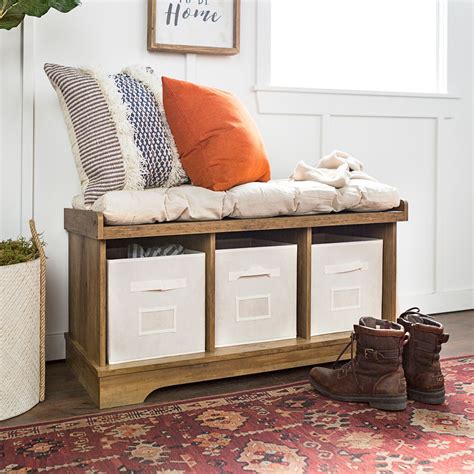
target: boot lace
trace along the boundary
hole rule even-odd
[[[351,331],[350,339],[346,346],[342,350],[333,365],[333,368],[336,368],[336,366],[339,361],[350,345],[351,359],[342,366],[341,365],[340,369],[343,375],[346,375],[349,370],[351,370],[357,382],[357,378],[355,370],[357,355],[354,358],[354,349],[355,333]]]
[[[358,360],[359,355],[358,351],[354,357],[354,342],[356,338],[355,332],[353,331],[350,336],[350,340],[342,350],[333,365],[333,369],[335,369],[337,364],[350,345],[350,350],[351,356],[350,360],[343,365],[339,369],[344,376],[351,370],[354,378],[358,386],[359,385],[359,381],[357,376],[356,367]],[[398,350],[399,352],[397,357],[400,357],[404,346],[407,344],[410,338],[410,335],[407,331],[404,336],[401,338],[400,343]]]
[[[421,311],[419,307],[412,307],[405,311],[400,315],[402,317],[406,315],[415,315],[424,317],[428,319],[435,320],[435,319],[432,315],[421,313]]]

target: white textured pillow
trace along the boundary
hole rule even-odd
[[[106,192],[117,190],[139,190],[149,187],[168,187],[185,183],[187,177],[182,167],[172,134],[167,122],[162,102],[160,80],[148,69],[138,67],[128,68],[117,74],[107,75],[97,70],[62,66],[54,64],[47,64],[43,67],[58,95],[65,118],[86,204],[91,204]]]

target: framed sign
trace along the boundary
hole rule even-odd
[[[148,0],[148,51],[162,51],[188,53],[197,53],[230,55],[239,53],[240,41],[240,0]]]

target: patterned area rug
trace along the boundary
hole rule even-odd
[[[294,384],[157,406],[0,430],[0,471],[89,473],[104,472],[144,473],[153,472],[180,473],[227,473],[248,472],[309,473],[318,472],[333,473],[354,471],[386,474],[400,472],[425,473],[474,472],[474,356],[443,361],[447,385],[447,402],[439,407],[410,402],[406,411],[394,413],[375,410],[363,404],[335,402],[317,395],[306,381]]]

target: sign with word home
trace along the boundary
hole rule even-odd
[[[235,54],[239,52],[240,6],[240,0],[149,0],[148,49],[152,51],[162,51],[190,53],[225,54]]]

